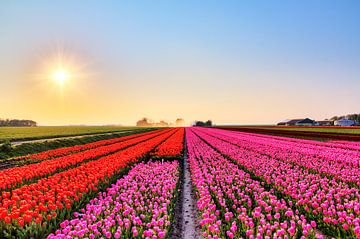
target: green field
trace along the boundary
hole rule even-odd
[[[7,140],[13,141],[20,140],[26,140],[47,138],[51,138],[67,136],[85,135],[115,132],[138,129],[140,127],[133,127],[111,126],[40,126],[36,127],[0,127],[0,142]]]

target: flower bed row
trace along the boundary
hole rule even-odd
[[[155,149],[154,153],[152,155],[155,157],[169,157],[182,156],[183,152],[185,128],[177,128],[177,130],[175,134],[170,137]]]
[[[330,140],[332,141],[328,141],[328,143],[333,143],[337,145],[341,145],[342,147],[351,148],[351,149],[360,151],[360,142],[345,141],[335,140]]]
[[[358,141],[360,141],[360,135],[351,133],[339,132],[322,132],[318,131],[298,130],[294,130],[278,129],[278,126],[274,127],[270,129],[267,127],[235,127],[226,127],[228,126],[222,127],[220,126],[216,128],[236,131],[247,132],[259,134],[267,134],[291,137],[295,137],[297,138],[302,137],[311,139],[334,140]],[[331,126],[332,129],[335,126]],[[302,126],[297,126],[300,127]]]
[[[307,139],[293,138],[278,136],[262,134],[240,132],[236,131],[227,131],[230,133],[241,134],[245,134],[250,135],[254,137],[259,137],[266,138],[272,140],[276,140],[292,142],[301,144],[305,147],[311,146],[312,147],[316,146],[321,147],[340,149],[349,150],[359,151],[360,149],[360,142],[343,141],[333,140],[324,142],[320,141],[316,141]]]
[[[223,157],[197,137],[191,130],[187,129],[186,135],[188,151],[188,157],[190,168],[192,181],[196,189],[196,194],[198,198],[197,206],[201,213],[201,220],[200,224],[202,228],[204,238],[299,238],[303,236],[307,238],[323,238],[315,233],[316,223],[312,221],[308,221],[304,215],[293,209],[282,199],[277,197],[272,190],[268,191],[256,180],[251,179],[250,175],[241,170],[238,166]]]
[[[308,144],[303,144],[296,142],[275,140],[268,136],[263,138],[261,135],[256,135],[241,133],[237,133],[221,130],[217,130],[201,129],[201,131],[208,134],[228,142],[230,142],[248,150],[253,151],[260,154],[267,155],[272,158],[276,158],[282,161],[295,164],[310,170],[313,172],[320,173],[329,177],[334,177],[339,180],[352,184],[355,184],[360,187],[360,152],[348,150],[315,146],[312,147]]]
[[[68,170],[40,180],[36,183],[28,185],[15,189],[8,193],[3,193],[0,199],[0,238],[22,238],[22,235],[27,235],[27,237],[38,238],[53,229],[59,221],[62,221],[69,216],[72,209],[91,199],[95,192],[97,192],[102,185],[108,185],[112,180],[124,167],[130,163],[135,162],[140,158],[144,156],[174,133],[170,131],[141,143],[105,157],[83,164],[78,167]]]
[[[339,143],[329,142],[321,142],[312,140],[308,140],[275,136],[257,134],[249,133],[245,133],[232,131],[216,130],[211,130],[219,134],[223,134],[237,138],[242,138],[246,137],[248,141],[254,139],[263,144],[268,145],[273,145],[278,147],[289,148],[294,151],[304,154],[308,154],[317,155],[320,157],[326,157],[332,155],[333,157],[342,158],[342,160],[352,160],[351,157],[355,158],[360,156],[359,148],[353,146],[360,143],[356,142]]]
[[[342,149],[347,151],[351,150],[352,151],[358,151],[360,150],[359,145],[360,147],[359,142],[341,141],[333,140],[325,142],[306,139],[294,138],[279,136],[270,135],[264,134],[259,134],[255,132],[251,133],[252,132],[242,132],[236,131],[226,130],[227,134],[242,135],[248,135],[254,137],[258,137],[263,139],[278,140],[282,142],[291,142],[299,144],[303,146],[304,147],[314,147],[323,148],[323,150],[335,149],[336,150]],[[219,133],[223,130],[220,130]]]
[[[63,156],[75,153],[86,150],[97,148],[101,146],[109,145],[112,144],[142,136],[155,133],[158,131],[151,131],[146,133],[127,135],[129,136],[120,137],[111,139],[103,140],[98,141],[81,145],[79,145],[68,147],[51,150],[46,151],[35,154],[28,155],[20,157],[14,158],[14,160],[21,161],[25,161],[32,160],[41,161]]]
[[[360,237],[360,193],[358,188],[349,186],[348,184],[316,174],[310,172],[302,167],[292,164],[249,150],[241,145],[236,146],[233,144],[209,135],[203,132],[203,130],[198,129],[194,131],[205,141],[224,155],[234,160],[246,170],[270,186],[296,208],[302,212],[309,218],[316,221],[320,229],[327,234],[343,238],[356,238]],[[233,140],[233,137],[227,140]]]
[[[127,176],[119,180],[110,188],[105,192],[99,193],[98,197],[90,201],[79,213],[75,213],[75,218],[71,220],[66,220],[61,223],[59,228],[55,233],[48,236],[48,239],[75,238],[97,238],[101,236],[104,238],[165,238],[168,234],[173,216],[174,200],[179,177],[179,165],[177,161],[162,163],[158,162],[140,163],[130,170]]]
[[[31,182],[47,175],[55,173],[66,169],[71,166],[75,166],[81,163],[100,157],[105,156],[123,149],[130,146],[141,142],[157,136],[164,133],[169,131],[157,131],[156,133],[140,135],[138,137],[126,140],[116,143],[109,145],[103,146],[85,151],[53,159],[46,160],[36,164],[31,164],[19,167],[12,168],[1,171],[0,180],[0,190],[10,189],[15,186],[19,186],[25,183]]]

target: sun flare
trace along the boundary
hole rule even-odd
[[[51,49],[50,48],[48,54],[39,56],[39,65],[37,68],[38,73],[34,74],[32,78],[36,82],[39,87],[43,87],[47,92],[51,92],[51,96],[56,97],[62,100],[68,97],[72,94],[78,94],[88,88],[88,86],[84,84],[90,80],[93,73],[88,67],[88,64],[84,58],[74,51],[69,51],[63,46],[60,45]]]
[[[61,69],[55,69],[57,70],[53,71],[52,76],[51,78],[56,82],[59,84],[63,85],[64,83],[70,79],[70,75],[69,71],[59,68]]]

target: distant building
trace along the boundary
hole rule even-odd
[[[314,122],[317,124],[315,125],[322,126],[332,126],[334,125],[334,121],[332,120],[320,120],[322,121],[318,121]]]
[[[306,118],[304,119],[299,121],[294,125],[299,126],[311,126],[315,125],[315,121],[308,118]]]
[[[308,118],[304,118],[306,119],[291,119],[280,122],[276,125],[281,126],[311,126],[315,125],[315,121]]]
[[[277,124],[279,126],[295,126],[296,123],[304,119],[288,119],[283,121],[282,121]]]
[[[336,120],[334,123],[335,126],[353,126],[357,123],[355,121],[347,119],[338,119],[340,120]]]

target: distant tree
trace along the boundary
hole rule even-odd
[[[170,125],[168,123],[162,120],[158,123],[156,124],[160,127],[167,127]]]
[[[22,127],[24,126],[31,127],[37,126],[37,123],[34,121],[30,120],[26,120],[8,119],[0,119],[0,126],[5,126]]]
[[[151,124],[147,118],[145,116],[144,118],[138,121],[137,121],[136,125],[140,127],[147,127],[151,126]]]
[[[201,127],[205,126],[205,123],[202,121],[195,121],[194,126],[198,126]]]
[[[356,122],[356,124],[360,123],[360,114],[350,114],[346,116],[347,119],[352,120],[355,122]]]
[[[360,122],[360,114],[347,114],[349,115],[339,116],[335,116],[331,118],[331,120],[335,120],[334,121],[342,119],[347,119],[352,120],[357,124],[359,124]]]
[[[211,127],[212,125],[212,121],[210,120],[205,121],[207,122],[199,121],[195,121],[195,125],[194,123],[195,126],[204,127]]]
[[[152,122],[147,118],[145,117],[141,119],[142,120],[137,121],[136,125],[142,127],[169,127],[169,123],[163,120],[160,120],[162,121],[155,123],[157,122]]]
[[[185,124],[185,123],[184,119],[180,118],[178,118],[177,120],[176,118],[175,124],[178,126],[184,126]]]
[[[212,125],[212,121],[211,120],[207,120],[205,123],[206,126],[211,127]]]

